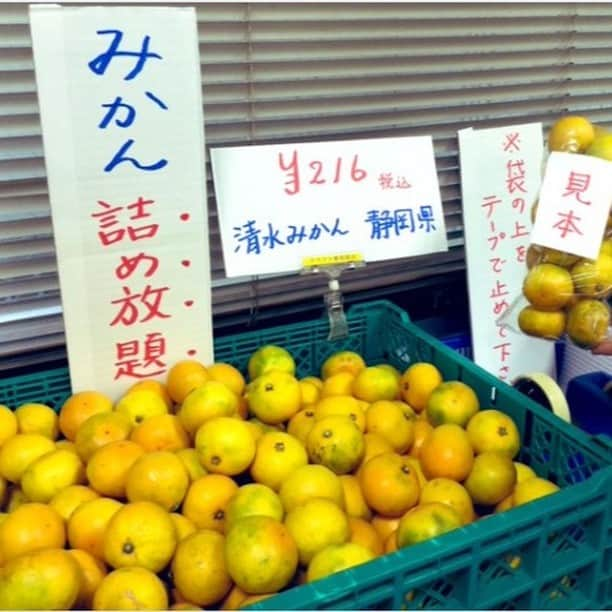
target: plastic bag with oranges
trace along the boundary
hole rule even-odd
[[[527,270],[523,282],[522,293],[498,320],[499,324],[528,335],[553,340],[566,336],[575,344],[586,349],[594,349],[606,341],[612,339],[611,316],[609,301],[612,296],[612,206],[602,238],[598,255],[595,260],[586,259],[573,254],[534,244],[529,247],[526,260]],[[560,119],[552,126],[548,136],[548,150],[589,155],[612,161],[612,132],[592,124],[583,117],[569,116]],[[537,211],[537,201],[532,208],[532,220],[534,222]]]

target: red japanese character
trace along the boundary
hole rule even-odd
[[[98,204],[104,208],[104,210],[92,213],[91,217],[99,219],[99,225],[100,229],[98,236],[102,245],[107,246],[121,241],[125,238],[126,232],[129,239],[134,241],[155,236],[159,228],[159,224],[152,224],[135,227],[130,225],[126,227],[121,227],[111,230],[107,229],[119,225],[119,220],[116,215],[125,208],[123,206],[113,207],[106,202],[99,200]],[[152,200],[144,200],[141,196],[137,201],[130,204],[126,207],[129,210],[136,210],[128,219],[135,220],[151,216],[149,212],[145,212],[144,207],[155,202]]]
[[[509,371],[509,366],[501,366],[499,370],[499,378],[504,381],[507,380]]]
[[[509,303],[504,299],[500,301],[495,302],[493,308],[493,312],[495,316],[499,316],[505,312],[509,307]]]
[[[507,328],[503,325],[497,324],[498,333],[499,337],[503,339],[507,337]]]
[[[495,233],[496,229],[495,224],[493,221],[490,224],[490,231],[494,234],[486,238],[491,246],[491,251],[495,251],[499,242],[507,237],[504,231],[496,235]]]
[[[152,276],[159,266],[159,261],[156,257],[147,255],[141,252],[137,255],[131,257],[121,256],[121,263],[115,268],[115,275],[118,279],[123,280],[131,276],[142,261],[148,261],[148,267],[144,275],[146,277]]]
[[[525,179],[524,160],[510,160],[506,166],[507,170],[506,185],[508,192],[512,194],[516,191],[519,191],[524,193],[528,192],[525,186]]]
[[[521,245],[516,247],[516,261],[520,263],[525,263],[526,259],[526,257],[527,249],[525,245]]]
[[[520,137],[519,132],[512,132],[505,135],[505,141],[503,145],[503,151],[507,152],[508,151],[520,151]]]
[[[493,213],[495,205],[499,204],[503,201],[494,195],[484,196],[481,206],[483,208],[487,208],[487,219],[489,219]]]
[[[120,206],[115,207],[99,199],[98,204],[104,208],[104,210],[90,214],[94,218],[99,218],[99,228],[104,229],[118,224],[117,213],[124,209]]]
[[[590,174],[579,173],[571,171],[568,180],[563,197],[571,195],[575,195],[575,199],[579,202],[586,205],[590,205],[592,201],[586,201],[581,199],[581,195],[585,193],[590,184],[591,176]]]
[[[288,173],[284,191],[289,195],[296,195],[300,190],[299,170],[298,163],[298,151],[294,149],[290,162],[286,163],[282,152],[278,154],[278,162],[281,170]]]
[[[562,218],[552,227],[560,230],[562,238],[565,238],[568,234],[575,233],[582,235],[582,233],[578,227],[576,222],[582,219],[574,214],[573,210],[569,210],[569,212],[565,213],[558,212],[558,216]]]
[[[503,266],[506,262],[506,260],[499,257],[489,259],[490,263],[492,263],[492,271],[498,274],[502,272],[503,268]]]
[[[524,198],[514,198],[512,201],[512,207],[515,209],[519,209],[520,214],[523,214],[525,209],[525,205],[526,203]]]
[[[160,318],[168,318],[171,316],[160,311],[163,294],[169,287],[152,289],[150,285],[147,285],[142,293],[131,293],[129,287],[123,286],[124,297],[111,301],[111,303],[121,305],[118,313],[110,324],[111,327],[120,323],[126,326],[132,325],[138,321],[143,322],[149,321],[155,317]],[[140,298],[140,303],[145,306],[146,312],[145,316],[139,319],[139,310],[135,303]]]
[[[509,358],[511,354],[509,348],[511,346],[511,342],[505,342],[492,347],[496,350],[500,351],[500,358],[503,363]]]
[[[142,359],[138,359],[140,341],[134,340],[121,343],[116,343],[116,354],[117,362],[114,364],[117,368],[114,379],[124,377],[139,378],[139,379],[157,376],[166,373],[166,364],[160,359],[166,354],[166,342],[164,337],[160,333],[156,332],[147,334],[143,343],[143,352]],[[151,367],[159,368],[151,372]]]
[[[490,294],[490,298],[494,298],[506,296],[509,294],[507,287],[507,285],[499,280],[496,280],[496,286],[492,290]]]
[[[521,224],[517,221],[515,221],[515,230],[513,234],[512,233],[510,237],[514,239],[520,237],[528,236],[529,235],[529,231],[527,230],[527,226]]]
[[[151,213],[145,211],[145,207],[153,204],[155,200],[146,200],[141,196],[139,196],[138,200],[130,204],[125,207],[129,210],[134,210],[136,211],[133,215],[129,217],[131,220],[135,220],[151,216]]]
[[[394,175],[390,172],[381,172],[378,177],[378,183],[381,189],[384,190],[390,189],[394,189],[394,183],[393,185]]]
[[[147,238],[151,238],[155,236],[159,228],[159,224],[149,224],[149,225],[137,227],[128,226],[127,229],[129,239],[133,242],[139,240]]]

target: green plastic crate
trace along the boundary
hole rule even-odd
[[[347,349],[362,353],[369,365],[387,361],[402,370],[415,361],[432,361],[447,379],[463,380],[477,392],[483,407],[494,407],[512,416],[521,430],[523,445],[519,459],[564,488],[559,493],[505,513],[492,516],[445,535],[316,582],[293,588],[250,607],[254,609],[402,609],[612,609],[612,447],[602,438],[591,437],[564,422],[411,323],[406,312],[383,300],[352,307],[348,313],[349,337],[341,341],[328,342],[328,323],[326,318],[220,338],[215,343],[215,360],[230,362],[244,371],[250,354],[264,343],[278,343],[292,352],[298,365],[298,376],[317,374],[324,359],[336,350]],[[0,402],[13,407],[27,401],[45,402],[58,409],[70,391],[67,370],[60,369],[0,381]]]

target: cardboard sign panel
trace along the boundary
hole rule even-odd
[[[30,10],[34,57],[71,378],[73,392],[93,388],[115,397],[142,378],[163,379],[173,362],[191,357],[207,363],[213,359],[203,120],[195,11],[191,8],[95,7],[67,7],[35,4]]]

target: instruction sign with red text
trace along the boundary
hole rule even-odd
[[[535,371],[554,374],[554,344],[544,340],[513,333],[497,321],[511,306],[512,302],[521,291],[526,269],[526,257],[532,225],[530,214],[540,186],[544,149],[541,123],[529,124],[479,130],[467,129],[459,132],[462,198],[473,354],[476,363],[501,379],[509,382],[520,375]]]

